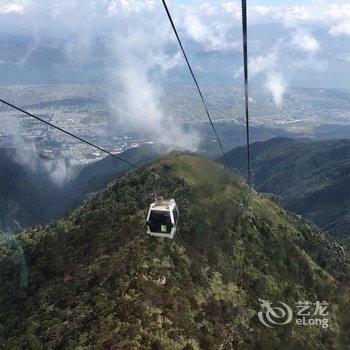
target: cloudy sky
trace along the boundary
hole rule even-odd
[[[193,85],[160,0],[0,0],[0,84],[66,83],[83,82],[107,82],[109,87],[109,100],[115,116],[131,129],[153,132],[155,139],[176,140],[182,148],[195,149],[198,141],[195,135],[188,134],[172,122],[171,111],[162,109],[163,89],[164,83]],[[262,89],[271,96],[277,108],[282,105],[288,90],[295,87],[334,88],[350,88],[350,1],[248,0],[250,81],[253,89]],[[169,0],[168,4],[198,79],[201,85],[230,85],[242,87],[242,45],[240,0]]]
[[[160,0],[4,0],[0,0],[0,36],[4,37],[0,43],[0,71],[3,75],[1,82],[9,83],[12,76],[23,77],[24,82],[51,80],[58,83],[60,79],[70,81],[92,81],[112,76],[118,79],[122,67],[128,70],[131,63],[136,66],[143,62],[148,72],[178,82],[186,78],[186,71]],[[350,88],[349,76],[350,70],[350,1],[337,0],[299,1],[253,0],[249,3],[249,45],[251,76],[252,82],[270,91],[278,104],[289,86]],[[168,3],[197,73],[203,84],[237,84],[241,82],[241,53],[240,2],[224,0],[207,1],[201,0],[169,0]],[[10,33],[22,36],[8,38]],[[10,40],[15,41],[8,47]]]

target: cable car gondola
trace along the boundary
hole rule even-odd
[[[176,232],[179,215],[175,200],[173,199],[164,201],[162,197],[158,197],[150,206],[147,218],[147,233],[152,236],[161,237],[166,237],[172,239]]]

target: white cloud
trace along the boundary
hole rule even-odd
[[[72,179],[73,175],[73,169],[67,165],[67,163],[62,159],[58,159],[54,160],[48,160],[44,162],[42,166],[43,166],[49,175],[50,177],[57,185],[62,187],[67,182]]]
[[[179,52],[172,55],[165,51],[172,33],[167,30],[159,32],[158,27],[167,28],[163,17],[152,16],[139,22],[137,26],[127,21],[120,27],[115,30],[111,44],[116,63],[110,74],[110,82],[113,87],[110,92],[110,102],[114,116],[122,125],[130,130],[149,135],[155,141],[177,148],[196,150],[198,139],[196,134],[183,130],[173,119],[170,111],[164,111],[162,107],[162,90],[161,83],[154,77],[154,71],[160,67],[163,73],[184,62]]]
[[[236,1],[227,1],[225,2],[221,2],[221,7],[227,12],[228,12],[237,18],[240,18],[241,14],[241,9],[240,4]]]
[[[128,11],[131,12],[141,12],[141,11],[153,9],[156,4],[156,1],[154,0],[120,0],[120,4],[123,9]]]
[[[257,5],[248,5],[248,10],[250,23],[258,23],[261,21],[282,22],[289,26],[302,23],[316,23],[329,24],[336,21],[350,19],[350,4],[326,4],[326,1],[316,5],[310,4],[287,6],[282,4],[277,6]],[[188,12],[195,13],[200,13],[200,11],[212,15],[230,15],[229,20],[232,20],[232,16],[239,21],[241,16],[241,5],[239,0],[223,0],[216,6],[209,2],[205,2],[198,6],[192,5],[179,5]]]
[[[215,7],[213,7],[210,3],[206,2],[200,5],[200,9],[205,13],[209,15],[215,14],[216,10]]]
[[[0,13],[6,14],[7,13],[17,13],[21,14],[24,13],[26,9],[29,4],[29,1],[18,1],[1,3],[4,1],[0,2]]]
[[[274,101],[277,106],[281,105],[283,101],[283,97],[286,91],[287,87],[287,85],[285,79],[282,74],[274,72],[269,72],[265,83],[265,88],[269,90],[272,94]]]
[[[320,44],[317,39],[314,38],[310,32],[310,31],[304,28],[298,28],[293,38],[292,43],[299,49],[307,52],[313,54],[320,49]]]
[[[160,54],[153,56],[154,64],[160,67],[163,73],[166,73],[171,70],[179,66],[184,64],[184,60],[182,52],[178,51],[174,56],[170,56],[166,54],[162,53],[158,53]]]
[[[250,8],[259,15],[263,17],[271,14],[275,12],[276,10],[276,8],[275,7],[267,6],[254,6]]]
[[[258,75],[263,75],[265,80],[263,87],[271,93],[276,106],[280,106],[283,102],[283,96],[287,88],[286,80],[282,72],[276,71],[279,69],[281,57],[280,56],[280,46],[275,46],[269,54],[265,55],[261,55],[250,58],[249,63],[249,70],[251,78]],[[243,68],[239,69],[241,70],[235,72],[235,77],[241,76],[243,72]]]
[[[335,4],[331,5],[324,5],[322,3],[316,6],[314,5],[297,5],[289,7],[275,7],[274,15],[275,19],[281,19],[285,24],[289,25],[293,25],[299,23],[319,23],[326,24],[343,19],[350,19],[350,5],[348,4],[339,5]]]
[[[341,20],[345,20],[350,19],[350,4],[344,4],[340,5],[336,4],[333,4],[327,8],[327,17],[328,15],[331,19],[336,21]]]
[[[211,26],[203,24],[199,17],[191,13],[186,15],[183,25],[186,32],[188,36],[197,42],[202,43],[207,51],[225,50],[230,49],[234,47],[235,43],[228,41],[226,34],[226,29],[220,24],[213,22]]]
[[[331,27],[329,33],[334,36],[349,35],[350,35],[350,21],[345,22],[341,23],[340,23]]]
[[[282,19],[283,22],[287,25],[293,25],[297,23],[317,20],[319,16],[319,13],[313,7],[309,6],[305,6],[295,5],[297,6],[293,6],[286,9],[280,8],[278,12],[274,15],[278,18]]]
[[[118,13],[118,5],[116,1],[112,1],[109,3],[108,10],[109,15],[113,15],[117,13]]]
[[[40,155],[40,150],[37,144],[22,137],[23,133],[21,119],[15,114],[13,114],[13,118],[11,118],[11,122],[6,120],[3,125],[4,129],[10,134],[14,135],[14,143],[16,151],[15,161],[25,166],[32,171],[40,170],[40,171],[44,170],[48,173],[50,177],[57,185],[61,186],[72,179],[73,171],[63,159],[57,157],[56,159],[43,161]]]
[[[209,36],[207,28],[204,26],[197,16],[193,15],[194,14],[190,14],[186,16],[184,25],[187,33],[190,37],[196,41],[201,42],[205,42]]]
[[[172,118],[170,111],[162,109],[163,95],[160,76],[178,65],[183,63],[183,59],[179,52],[173,50],[172,42],[174,37],[163,9],[159,1],[150,0],[33,0],[28,13],[28,28],[32,28],[32,19],[37,19],[38,26],[42,25],[45,30],[49,28],[60,36],[64,37],[65,52],[67,61],[80,67],[91,62],[96,58],[94,50],[102,48],[106,74],[105,78],[111,87],[110,92],[111,118],[118,120],[130,130],[146,134],[156,141],[179,148],[195,150],[197,145],[198,139],[196,134],[185,130]],[[65,173],[64,169],[61,165],[53,169],[55,177],[62,178]],[[98,45],[95,44],[98,37]]]
[[[266,55],[261,55],[253,57],[250,59],[249,66],[250,72],[253,76],[264,72],[272,70],[277,64],[278,62],[278,55],[277,48],[273,48],[275,49],[270,53]]]

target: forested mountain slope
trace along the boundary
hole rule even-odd
[[[7,349],[263,349],[322,349],[343,348],[349,344],[349,265],[346,253],[340,245],[309,222],[291,215],[262,195],[254,193],[251,201],[252,211],[245,209],[247,186],[221,166],[207,160],[172,152],[167,156],[119,179],[66,218],[48,226],[27,230],[0,247],[0,343]],[[259,298],[274,301],[283,301],[293,306],[298,300],[329,301],[330,327],[298,326],[295,322],[269,329],[258,321]],[[174,240],[156,238],[146,235],[145,221],[151,194],[154,188],[166,198],[176,198],[180,212],[179,228]],[[152,171],[160,175],[160,180],[155,183]]]
[[[262,192],[268,192],[279,196],[283,206],[312,220],[322,228],[336,232],[346,236],[350,235],[350,140],[332,140],[322,141],[300,140],[285,138],[277,138],[264,142],[258,142],[251,145],[251,149],[253,180],[255,188]],[[246,147],[239,147],[228,153],[231,166],[245,171],[246,161]]]

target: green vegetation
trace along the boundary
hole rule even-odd
[[[221,166],[206,160],[177,153],[171,154],[119,179],[66,218],[48,226],[27,230],[0,247],[0,344],[5,350],[32,349],[246,349],[341,349],[350,344],[349,334],[350,314],[349,261],[342,247],[309,222],[291,215],[262,195],[253,193],[251,214],[242,205],[247,195],[247,186]],[[270,329],[260,324],[257,318],[259,307],[258,298],[295,304],[297,300],[327,300],[330,304],[330,328],[313,327],[301,327],[294,323]],[[145,219],[153,188],[165,197],[176,198],[180,212],[179,230],[174,240],[153,238],[145,234]],[[152,172],[161,175],[160,181],[155,181]]]
[[[350,236],[350,198],[348,189],[350,185],[350,140],[315,141],[307,140],[297,140],[285,138],[276,138],[265,142],[258,142],[253,144],[251,149],[255,188],[262,192],[272,193],[278,196],[281,203],[284,207],[313,221],[322,228],[338,233],[349,240]],[[242,147],[229,152],[228,156],[233,167],[241,170],[246,164],[246,149]]]

